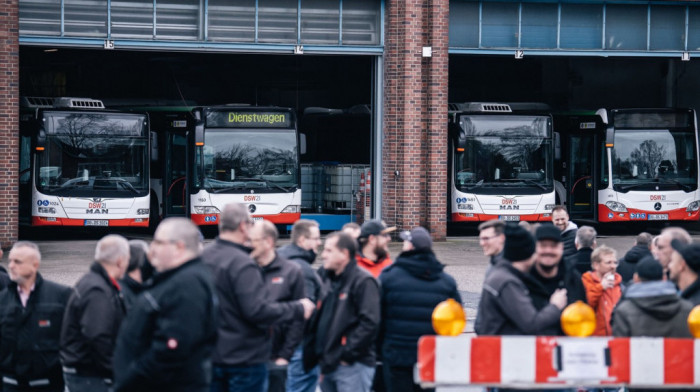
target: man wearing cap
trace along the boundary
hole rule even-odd
[[[698,279],[700,272],[700,244],[695,243],[689,244],[685,244],[681,241],[677,240],[673,240],[671,244],[674,251],[671,255],[671,260],[668,266],[669,278],[679,287],[681,298],[688,300],[694,305],[700,304],[700,279]]]
[[[550,303],[540,309],[536,308],[529,294],[528,288],[524,282],[531,279],[529,272],[534,263],[535,242],[531,234],[525,229],[516,225],[508,225],[505,230],[506,241],[503,255],[505,259],[498,262],[487,277],[484,283],[475,324],[475,332],[480,335],[537,335],[558,325],[561,311],[567,304],[566,289],[557,289],[550,298]]]
[[[391,240],[390,233],[396,230],[396,227],[387,227],[383,221],[379,220],[370,220],[362,224],[359,239],[358,237],[359,251],[356,257],[357,265],[370,272],[376,279],[382,271],[382,270],[392,263],[389,254],[388,245]]]
[[[637,263],[633,279],[634,283],[626,291],[623,298],[618,304],[613,312],[612,319],[613,336],[627,337],[638,336],[688,338],[692,337],[687,324],[688,316],[693,307],[692,303],[678,297],[675,286],[671,282],[663,280],[663,269],[660,263],[648,255]]]
[[[552,294],[558,289],[563,288],[567,289],[567,303],[570,304],[580,300],[586,303],[586,293],[580,274],[570,259],[563,259],[564,247],[560,230],[555,226],[548,224],[542,224],[535,232],[536,241],[535,264],[529,273],[540,286],[527,285],[530,290],[535,307],[539,309],[547,305]],[[555,331],[550,331],[551,334],[563,334],[559,324]]]
[[[381,301],[382,319],[382,326],[380,330],[380,337],[385,386],[389,392],[395,391],[399,392],[421,390],[413,381],[413,367],[417,360],[417,343],[420,336],[434,334],[432,323],[432,313],[436,305],[450,297],[461,304],[461,298],[454,278],[443,271],[444,265],[438,261],[432,250],[432,240],[428,231],[422,227],[417,227],[409,231],[403,231],[400,236],[403,240],[403,251],[394,262],[380,274],[379,279],[382,289]]]

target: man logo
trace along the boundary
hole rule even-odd
[[[257,208],[256,207],[254,204],[250,204],[248,207],[248,209],[251,214],[255,212]]]

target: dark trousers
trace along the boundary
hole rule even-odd
[[[112,392],[112,380],[99,377],[81,376],[74,374],[64,373],[64,378],[66,386],[66,392]]]
[[[277,365],[273,362],[268,363],[268,364],[268,387],[267,392],[286,392],[287,370],[287,365]]]
[[[434,389],[422,389],[419,385],[414,383],[413,376],[413,367],[389,366],[385,363],[383,368],[384,372],[384,380],[387,392],[411,392],[434,391]]]
[[[214,365],[213,378],[211,392],[265,392],[265,386],[268,375],[267,364],[262,364],[247,366],[234,366]]]

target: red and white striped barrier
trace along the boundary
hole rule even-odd
[[[518,336],[443,337],[439,336],[425,336],[420,339],[418,347],[418,378],[423,387],[446,386],[487,385],[491,386],[555,388],[562,385],[591,386],[606,385],[640,387],[660,387],[667,389],[700,386],[700,340],[663,338],[585,338]]]

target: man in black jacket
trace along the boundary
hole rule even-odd
[[[213,357],[214,367],[214,375],[212,391],[243,391],[250,392],[263,390],[267,376],[267,363],[270,357],[270,348],[268,331],[272,325],[302,318],[309,318],[314,308],[313,303],[306,298],[289,302],[274,302],[269,298],[260,267],[249,256],[251,249],[243,245],[250,241],[249,234],[252,220],[245,205],[236,203],[224,205],[219,222],[219,236],[216,241],[206,247],[202,254],[202,258],[213,274],[220,303],[218,330],[218,337]]]
[[[436,305],[451,297],[461,304],[461,297],[457,289],[457,285],[453,277],[443,271],[444,265],[438,261],[432,250],[432,242],[429,232],[420,226],[410,231],[403,232],[400,236],[403,240],[403,251],[392,265],[383,270],[379,277],[382,290],[381,298],[382,324],[380,335],[384,375],[384,381],[389,392],[398,392],[421,391],[420,386],[413,383],[413,368],[417,360],[417,342],[421,336],[434,334],[432,323],[432,314]]]
[[[628,286],[632,283],[632,279],[636,269],[637,263],[647,256],[651,257],[652,255],[650,248],[652,237],[648,232],[642,232],[636,237],[634,246],[618,261],[618,265],[616,272],[621,275],[623,283]]]
[[[372,385],[376,362],[375,341],[379,327],[380,317],[380,296],[378,282],[365,270],[359,267],[355,259],[356,241],[347,234],[336,231],[327,237],[322,253],[323,267],[321,274],[324,284],[329,286],[330,290],[324,298],[311,328],[312,336],[305,342],[304,355],[305,368],[309,369],[319,363],[323,377],[320,388],[325,392],[369,392]]]
[[[304,277],[306,297],[316,304],[321,296],[321,282],[318,275],[311,265],[316,259],[316,253],[322,241],[318,222],[306,219],[300,219],[292,225],[291,236],[291,243],[278,249],[278,255],[298,264],[301,268]],[[316,392],[320,371],[317,366],[307,372],[304,370],[302,358],[303,354],[303,345],[298,345],[288,365],[287,388],[289,392]]]
[[[70,392],[107,392],[111,390],[113,377],[112,358],[117,335],[122,321],[125,315],[125,307],[117,280],[122,278],[129,261],[129,246],[126,239],[118,235],[107,235],[96,244],[95,261],[90,268],[89,272],[78,281],[68,302],[64,316],[61,337],[61,358],[66,386]]]
[[[257,221],[250,232],[250,239],[253,249],[251,256],[262,269],[265,285],[271,300],[280,302],[298,300],[305,297],[304,279],[299,265],[278,256],[275,250],[278,236],[278,232],[274,224],[268,221]],[[295,349],[302,343],[304,328],[304,319],[298,318],[287,322],[274,325],[270,341],[271,345],[271,352],[268,365],[269,378],[268,392],[286,392],[287,367]]]
[[[563,245],[560,230],[552,225],[544,224],[537,228],[535,233],[536,241],[535,264],[529,273],[541,287],[536,288],[526,283],[530,291],[536,308],[540,309],[549,303],[549,299],[557,289],[566,289],[567,295],[567,305],[579,301],[586,302],[586,294],[580,274],[571,261],[563,259]],[[564,334],[558,324],[556,330],[547,332],[551,334]]]
[[[156,274],[138,297],[123,322],[119,333],[113,358],[116,392],[150,392],[157,391],[180,392],[206,392],[210,391],[211,371],[211,357],[216,338],[217,301],[210,272],[199,259],[200,245],[200,231],[188,218],[169,218],[162,221],[156,230],[149,251]]]
[[[40,251],[34,243],[23,241],[15,243],[9,254],[9,274],[12,281],[6,289],[0,292],[0,369],[3,379],[3,391],[8,392],[18,391],[27,392],[63,392],[64,385],[59,357],[59,342],[62,322],[67,301],[71,293],[70,288],[43,279],[38,272],[41,259]]]
[[[581,275],[591,270],[591,256],[597,245],[597,239],[596,241],[597,234],[596,230],[590,226],[581,226],[576,232],[574,244],[575,244],[576,252],[565,260],[572,264]]]
[[[548,304],[540,309],[536,308],[524,282],[529,279],[529,272],[534,263],[535,244],[531,234],[523,228],[516,225],[507,225],[505,232],[506,237],[504,253],[504,259],[496,264],[485,280],[475,324],[475,332],[480,335],[538,335],[553,328],[559,324],[560,311],[567,305],[566,289],[556,289],[551,296]]]
[[[565,258],[576,254],[575,239],[578,228],[576,224],[570,221],[568,212],[565,206],[558,205],[554,207],[551,214],[552,218],[552,223],[561,231],[561,235],[563,246],[563,254]]]
[[[697,243],[687,244],[679,240],[673,240],[671,245],[674,251],[671,255],[671,260],[668,266],[669,277],[679,288],[681,297],[691,302],[694,306],[700,304],[700,244]]]

